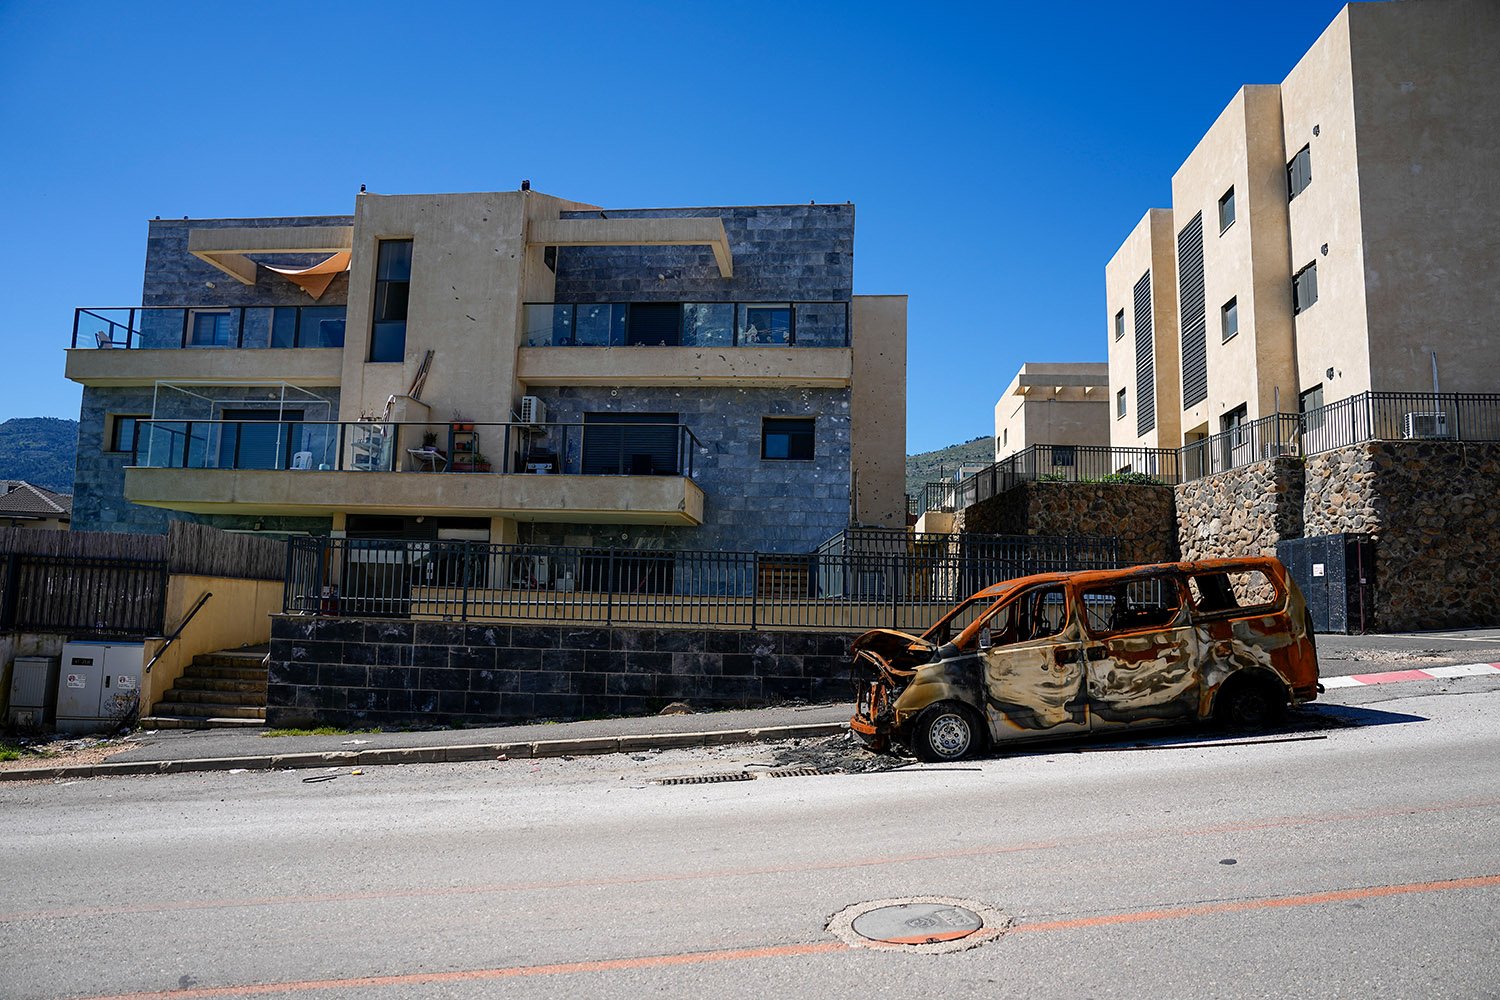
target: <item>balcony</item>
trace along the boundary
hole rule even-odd
[[[852,375],[848,302],[756,303],[530,303],[526,305],[517,375],[530,386],[587,385],[631,386],[714,385],[745,387],[792,386],[838,388],[849,386]]]
[[[581,424],[507,424],[280,421],[268,410],[268,420],[152,420],[139,422],[132,466],[126,469],[125,497],[133,503],[198,513],[321,515],[346,513],[502,516],[528,521],[679,525],[702,524],[704,494],[692,479],[698,441],[685,425],[591,421]]]
[[[66,377],[81,384],[104,386],[148,385],[163,377],[225,381],[275,381],[298,385],[337,385],[340,381],[346,307],[342,305],[246,307],[205,306],[77,308],[71,345],[67,354]]]

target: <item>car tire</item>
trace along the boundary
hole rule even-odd
[[[1216,719],[1226,728],[1237,731],[1250,731],[1263,730],[1281,722],[1287,706],[1286,696],[1279,686],[1264,678],[1243,677],[1232,680],[1218,698],[1215,711]]]
[[[911,750],[923,762],[948,762],[966,759],[979,753],[987,742],[979,715],[968,706],[955,702],[941,702],[925,708],[916,718],[911,729]]]

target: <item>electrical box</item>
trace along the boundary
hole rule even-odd
[[[87,733],[106,728],[136,713],[144,664],[144,644],[87,642],[68,642],[63,647],[56,688],[56,724],[58,731],[66,733]]]
[[[7,722],[15,726],[35,728],[51,725],[55,720],[59,662],[58,657],[19,656],[14,661]]]

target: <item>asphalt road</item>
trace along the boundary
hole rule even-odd
[[[378,768],[311,783],[307,772],[211,773],[0,787],[0,997],[108,996],[345,998],[714,996],[983,997],[1496,997],[1500,988],[1500,680],[1473,679],[1339,690],[1323,720],[1254,745],[1216,745],[1177,733],[1147,743],[1079,744],[956,767],[687,785],[652,785],[651,778],[764,769],[777,748],[756,746],[591,758]],[[849,950],[824,930],[831,913],[861,901],[928,893],[973,899],[1005,914],[1011,929],[967,952],[938,956]]]

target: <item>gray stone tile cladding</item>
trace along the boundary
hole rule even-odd
[[[588,628],[566,625],[449,625],[390,627],[383,622],[280,616],[273,618],[267,725],[340,725],[437,726],[654,713],[669,701],[685,700],[698,708],[754,707],[792,700],[843,701],[850,696],[846,649],[853,636],[838,633],[726,632],[698,629]]]
[[[849,301],[852,292],[855,211],[852,205],[802,205],[794,206],[728,207],[604,210],[608,219],[721,217],[734,261],[734,277],[722,278],[708,247],[571,247],[559,248],[555,292],[557,302],[668,301]],[[598,211],[563,212],[563,218],[598,218]]]
[[[566,387],[540,390],[551,421],[580,422],[590,412],[676,413],[700,441],[693,455],[693,478],[705,492],[705,523],[697,528],[603,525],[522,525],[525,541],[544,544],[601,545],[626,548],[711,549],[793,553],[807,553],[848,525],[850,506],[850,440],[849,391],[841,389],[689,388],[620,389]],[[776,416],[812,417],[815,421],[815,458],[811,461],[762,460],[761,453],[762,418]],[[565,467],[576,468],[579,455],[564,455]],[[569,452],[579,449],[578,436],[569,436]]]

